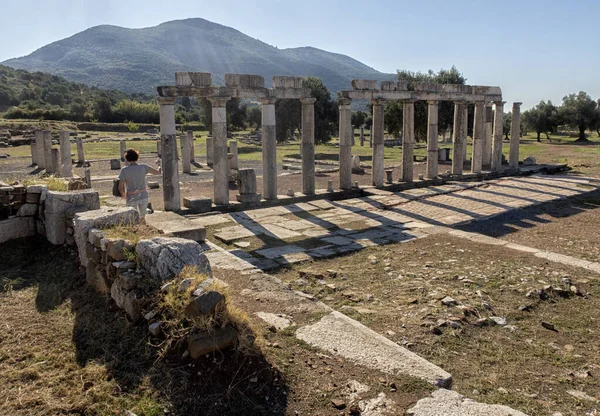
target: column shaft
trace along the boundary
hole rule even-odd
[[[189,136],[186,134],[180,136],[181,146],[182,173],[191,173],[191,142]]]
[[[189,141],[190,143],[190,158],[191,162],[195,162],[195,158],[194,139],[195,141],[194,135],[192,130],[188,130],[186,133]]]
[[[207,158],[211,147],[212,153],[214,196],[214,203],[217,205],[225,205],[229,204],[228,158],[227,151],[227,128],[226,107],[227,97],[210,98],[212,106],[212,130],[213,136],[212,147],[207,139]]]
[[[76,139],[76,144],[78,160],[78,164],[84,165],[85,159],[83,143],[82,139],[78,136]]]
[[[485,124],[485,120],[484,116],[485,106],[484,102],[476,102],[475,105],[474,119],[473,136],[473,141],[472,162],[471,167],[472,173],[481,173],[482,169],[483,146],[484,142]]]
[[[338,100],[339,108],[339,162],[340,168],[339,173],[340,189],[346,190],[352,188],[352,145],[351,147],[353,130],[351,124],[351,114],[350,99],[342,98]]]
[[[453,139],[452,158],[452,175],[462,175],[466,143],[466,128],[464,114],[464,110],[466,106],[466,102],[455,102],[454,109]]]
[[[237,140],[233,140],[229,142],[229,151],[232,155],[231,162],[231,168],[234,170],[239,170],[238,149],[238,144]]]
[[[127,141],[123,140],[121,141],[120,142],[120,159],[123,163],[125,160],[125,155],[124,155],[127,149],[126,148],[126,142]]]
[[[60,173],[60,150],[57,148],[52,148],[50,152],[51,156],[51,172],[56,176],[61,176]]]
[[[276,130],[275,99],[264,99],[261,101],[262,107],[262,150],[263,172],[263,197],[267,200],[277,200],[277,166],[276,143]]]
[[[438,121],[439,105],[438,101],[428,101],[428,121],[427,144],[427,164],[426,177],[430,179],[436,178],[438,174]]]
[[[302,147],[301,151],[302,163],[302,192],[306,195],[311,195],[315,193],[315,166],[314,121],[314,106],[315,98],[306,98],[301,100],[302,104]]]
[[[371,132],[373,137],[372,154],[372,184],[377,187],[382,187],[384,183],[384,114],[383,101],[377,100],[373,100],[373,115]]]
[[[164,206],[166,211],[177,211],[181,209],[180,194],[179,175],[177,153],[176,126],[174,108],[174,99],[163,98],[159,98],[160,108],[160,121],[162,164],[163,190]]]
[[[486,102],[485,104],[484,119],[485,117],[484,124],[485,122],[483,149],[482,162],[483,166],[491,166],[492,149],[493,137],[493,119],[492,102]]]
[[[494,120],[494,133],[492,147],[492,152],[491,167],[492,171],[497,171],[501,168],[502,158],[502,148],[503,128],[504,124],[503,119],[503,107],[505,103],[504,101],[495,101]]]
[[[52,162],[52,156],[51,152],[52,146],[52,142],[51,131],[47,130],[42,131],[43,139],[44,162],[45,164],[46,173],[50,174],[57,173],[52,170],[53,169]]]
[[[37,157],[37,165],[39,169],[45,169],[46,165],[45,164],[44,147],[43,134],[41,130],[36,130],[35,133],[35,138]]]
[[[414,144],[414,101],[403,101],[403,124],[402,169],[402,174],[401,181],[406,182],[413,182],[413,166]]]
[[[60,131],[60,155],[61,167],[60,171],[62,177],[67,178],[72,177],[72,163],[70,142],[70,138],[69,131]]]
[[[509,164],[511,168],[518,168],[519,158],[520,131],[520,110],[521,102],[514,102],[512,109],[512,119],[510,141],[510,147]]]

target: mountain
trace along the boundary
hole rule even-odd
[[[223,84],[224,73],[242,73],[263,75],[267,87],[271,85],[271,77],[275,75],[292,76],[316,76],[322,78],[325,84],[332,92],[351,88],[350,81],[355,78],[375,79],[380,80],[394,78],[394,74],[382,73],[350,57],[310,47],[280,49],[248,36],[235,29],[198,18],[166,22],[151,28],[133,29],[107,25],[96,26],[62,40],[47,45],[24,57],[7,60],[3,64],[16,68],[50,73],[62,76],[69,80],[107,89],[117,89],[128,92],[154,93],[157,85],[173,85],[176,71],[212,72],[214,84]]]

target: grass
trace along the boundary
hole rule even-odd
[[[63,179],[50,175],[51,176],[46,176],[30,178],[25,179],[22,183],[24,186],[39,185],[46,185],[48,190],[53,191],[59,191],[64,192],[68,191],[68,186],[67,182]]]
[[[159,236],[163,233],[150,225],[132,224],[120,224],[111,226],[102,230],[105,236],[112,239],[123,239],[135,245],[140,241],[146,239],[151,239]]]

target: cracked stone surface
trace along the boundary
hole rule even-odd
[[[197,242],[180,238],[157,237],[150,240],[141,240],[136,247],[136,252],[144,269],[146,269],[153,278],[164,280],[170,279],[177,275],[186,265],[196,266],[198,272],[211,276],[212,274],[211,267],[202,247]]]
[[[407,414],[411,416],[527,416],[526,414],[503,405],[492,405],[476,402],[463,396],[456,392],[448,390],[441,389],[434,392],[431,397],[422,399],[412,408],[407,411]]]

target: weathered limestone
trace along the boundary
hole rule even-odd
[[[50,173],[54,174],[56,176],[60,176],[60,156],[59,149],[55,148],[51,148],[50,151],[51,159],[50,157],[51,162]],[[47,171],[48,173],[48,168]]]
[[[37,157],[36,156],[37,165],[39,169],[45,169],[46,165],[45,164],[44,147],[43,134],[41,130],[36,130],[35,133],[35,138]]]
[[[226,87],[258,88],[265,88],[264,79],[261,75],[236,74],[226,73],[224,77]]]
[[[195,162],[195,155],[194,140],[195,140],[193,131],[191,130],[187,130],[186,133],[188,140],[190,144],[190,158],[191,162]]]
[[[339,110],[339,171],[340,189],[345,190],[351,189],[352,185],[352,175],[351,166],[352,151],[351,147],[353,130],[351,124],[351,100],[342,98],[338,98]]]
[[[207,197],[183,197],[183,203],[185,207],[190,209],[197,213],[208,212],[212,209],[212,199]]]
[[[182,238],[198,242],[205,242],[206,232],[205,227],[201,226],[182,216],[172,212],[157,212],[146,217],[147,224],[161,231],[165,236]]]
[[[157,154],[158,158],[162,158],[162,144],[160,140],[160,139],[156,142],[157,146]]]
[[[88,188],[92,188],[91,173],[91,172],[90,168],[84,168],[84,177],[86,185]]]
[[[60,158],[61,164],[60,173],[62,177],[67,178],[72,177],[72,163],[70,141],[69,131],[60,131]]]
[[[277,200],[277,175],[276,152],[276,131],[275,108],[275,99],[261,99],[262,109],[262,150],[263,172],[263,195],[266,200]]]
[[[491,166],[492,145],[493,141],[493,111],[491,102],[485,102],[484,119],[484,124],[485,122],[483,147],[482,162],[483,166]]]
[[[465,122],[464,115],[466,104],[464,101],[456,101],[454,107],[453,143],[452,156],[452,175],[462,175],[463,171],[463,167],[466,144],[466,135],[467,127]]]
[[[472,173],[481,173],[482,169],[483,148],[485,129],[484,123],[485,119],[484,110],[485,112],[485,106],[484,102],[476,102],[475,105],[474,121],[473,134],[473,141],[472,160],[471,169]]]
[[[212,105],[213,160],[213,172],[214,195],[213,200],[216,205],[225,205],[229,204],[228,160],[227,151],[227,134],[226,103],[229,97],[217,97],[209,99]]]
[[[512,109],[512,119],[510,139],[510,143],[509,166],[512,168],[518,168],[519,158],[520,129],[520,106],[523,104],[520,102],[514,102]]]
[[[401,181],[406,182],[413,182],[413,166],[414,144],[414,100],[407,100],[403,102],[403,126],[402,157],[402,174]]]
[[[364,145],[364,126],[360,126],[360,144],[362,148]]]
[[[51,131],[47,130],[42,131],[43,139],[43,145],[44,161],[46,173],[51,174],[56,173],[52,171],[53,166],[52,165],[52,155],[51,151],[52,147],[52,142]]]
[[[82,165],[85,163],[85,159],[83,143],[82,139],[79,137],[77,137],[76,140],[77,155],[78,159],[78,164]]]
[[[239,193],[236,197],[237,201],[247,204],[254,204],[258,203],[261,199],[261,195],[257,193],[256,180],[256,175],[254,169],[240,169],[238,172],[238,181]]]
[[[484,403],[480,403],[467,398],[451,390],[441,389],[433,392],[431,396],[420,400],[412,408],[408,409],[406,414],[410,416],[438,416],[442,415],[447,416],[527,416],[526,414],[504,405],[493,405]]]
[[[303,77],[276,76],[272,78],[274,88],[286,88],[299,89],[303,87]]]
[[[315,98],[305,98],[301,100],[302,106],[302,147],[301,151],[302,163],[302,192],[306,195],[314,195],[316,186],[315,183],[315,162],[314,139],[314,104],[316,100]]]
[[[207,164],[209,167],[213,167],[214,161],[213,157],[214,151],[214,140],[212,136],[208,136],[206,139],[206,146]]]
[[[37,145],[35,140],[32,140],[30,144],[31,154],[32,162],[32,166],[34,166],[38,164],[38,156]]]
[[[187,173],[187,174],[191,173],[191,143],[188,135],[186,134],[180,136],[181,145],[182,151],[181,149],[182,169],[183,173]]]
[[[44,218],[47,238],[50,243],[56,245],[64,244],[66,240],[67,231],[76,213],[94,210],[98,210],[100,207],[99,195],[97,191],[91,190],[81,190],[83,191],[69,192],[47,191],[45,205]]]
[[[463,150],[464,156],[463,163],[464,165],[464,161],[468,161],[469,160],[468,155],[468,136],[469,114],[469,110],[468,112],[469,107],[468,103],[466,103],[463,110],[464,130],[465,128],[464,134],[465,140]]]
[[[176,72],[176,85],[187,86],[210,87],[212,81],[210,73],[194,72]]]
[[[125,140],[121,140],[120,143],[120,160],[123,162],[125,162],[125,153],[127,149],[126,146],[126,142]]]
[[[178,161],[177,156],[176,126],[175,119],[174,106],[175,100],[159,97],[160,111],[160,127],[161,137],[162,159],[163,192],[164,202],[165,211],[177,211],[181,208]]]
[[[492,147],[491,166],[492,171],[497,171],[500,169],[502,161],[502,143],[504,122],[503,119],[503,107],[505,103],[504,101],[494,101],[495,108],[494,113],[494,123],[493,130],[494,130]]]
[[[428,120],[427,143],[427,160],[426,177],[430,179],[436,178],[438,174],[438,118],[439,102],[431,99],[428,103]]]
[[[381,100],[373,100],[373,117],[371,131],[371,136],[373,137],[372,154],[372,185],[378,187],[382,187],[384,179],[384,110],[383,106],[384,102]],[[361,126],[361,146],[364,139],[362,137],[363,133],[363,129]]]
[[[230,162],[230,169],[233,170],[237,171],[239,169],[238,148],[238,144],[237,140],[231,140],[233,141],[229,141],[229,152],[232,156]]]
[[[119,159],[111,159],[110,162],[110,166],[111,170],[120,170],[121,168],[121,160]]]
[[[0,244],[15,239],[29,237],[36,235],[36,222],[33,216],[26,217],[16,217],[10,218],[0,221]]]

